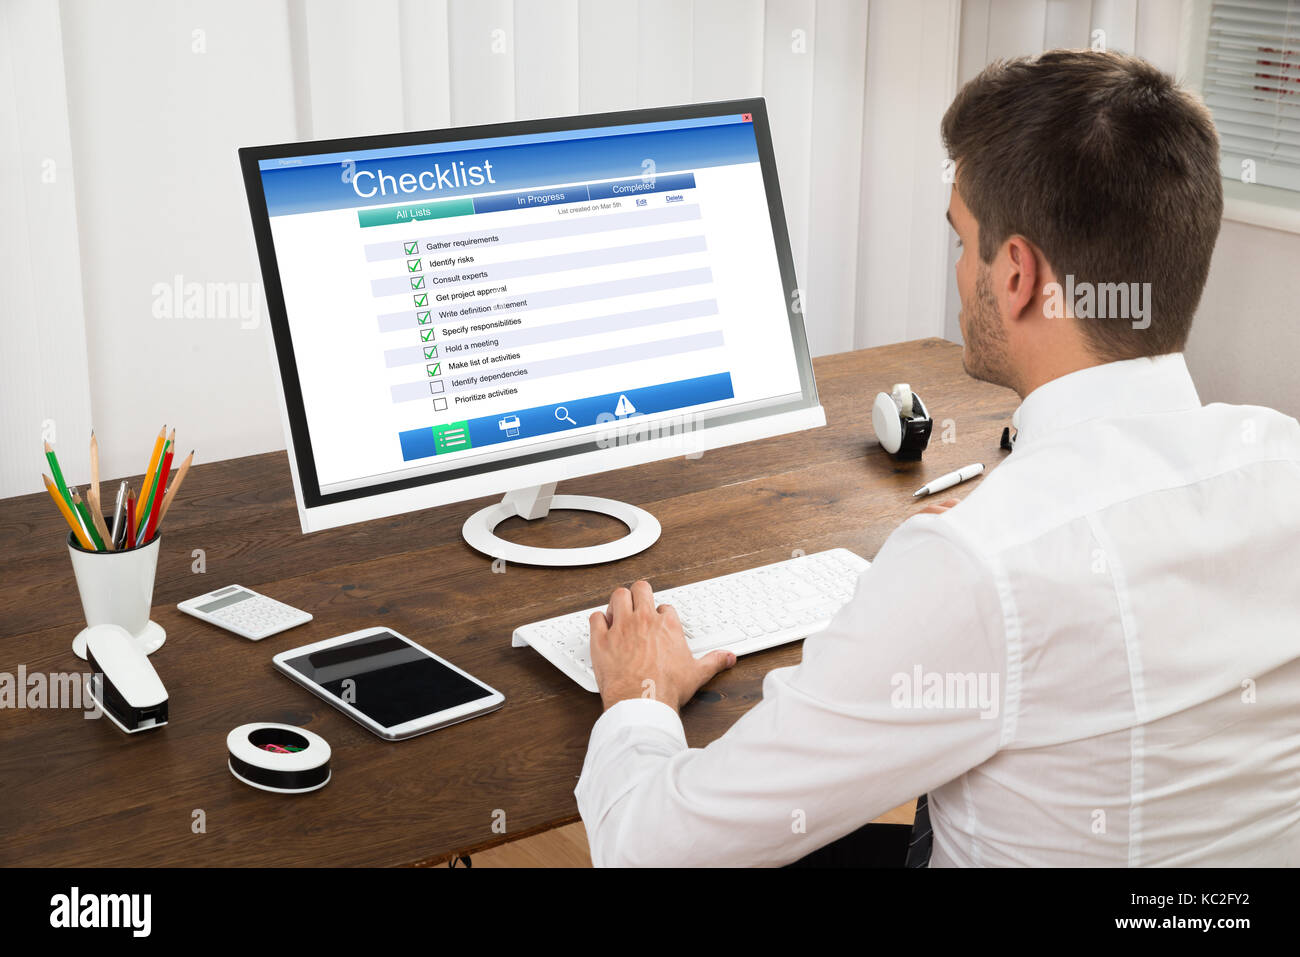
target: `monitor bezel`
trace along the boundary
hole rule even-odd
[[[303,531],[308,531],[433,506],[684,454],[682,437],[645,440],[635,456],[616,455],[596,435],[588,442],[542,449],[512,457],[326,493],[320,488],[261,175],[261,161],[281,158],[443,143],[743,114],[751,115],[801,389],[798,399],[760,408],[708,414],[688,449],[698,451],[824,424],[802,316],[802,299],[796,279],[764,98],[741,99],[430,130],[246,147],[238,149],[264,286],[287,445]],[[438,492],[466,485],[459,479],[477,479],[472,494]],[[376,508],[364,509],[360,500],[374,501]],[[415,489],[429,490],[427,495],[411,497]],[[386,506],[378,504],[384,496],[391,496]]]

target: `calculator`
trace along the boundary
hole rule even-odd
[[[259,640],[313,620],[311,614],[275,600],[239,585],[231,585],[177,604],[179,610],[251,640]]]

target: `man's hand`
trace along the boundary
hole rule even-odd
[[[959,499],[948,499],[940,502],[928,505],[922,509],[918,514],[941,514],[951,508],[959,504]]]
[[[647,697],[662,701],[677,710],[714,676],[735,663],[735,655],[725,650],[716,650],[696,660],[688,647],[678,615],[669,604],[656,607],[651,586],[645,581],[638,581],[630,588],[618,588],[612,593],[607,613],[593,612],[590,618],[592,664],[605,708],[625,699]]]

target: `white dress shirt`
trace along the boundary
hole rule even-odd
[[[934,834],[932,865],[1300,865],[1300,424],[1262,406],[1201,405],[1181,354],[1111,363],[1060,377],[1031,392],[1019,408],[1017,448],[961,502],[942,515],[916,515],[893,532],[828,630],[805,641],[801,664],[768,673],[761,701],[707,748],[688,749],[677,713],[653,699],[621,701],[596,721],[576,795],[596,865],[778,865],[793,861],[927,791]]]

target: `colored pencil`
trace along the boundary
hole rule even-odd
[[[192,463],[194,449],[189,454],[181,464],[164,497],[159,518],[159,523],[165,517],[172,501],[177,493]]]
[[[151,485],[155,471],[160,461],[166,435],[166,426],[164,425],[157,436],[148,466],[141,485],[141,493],[136,502],[136,509],[133,515],[133,520],[136,527],[141,524],[146,506],[145,499],[146,491]]]
[[[174,452],[173,441],[169,441],[160,467],[155,489],[148,513],[149,517],[143,538],[144,543],[151,541],[154,536],[160,517],[161,506]]]
[[[102,497],[98,437],[93,429],[89,441],[90,481],[85,487],[68,486],[51,442],[42,442],[52,476],[41,475],[45,487],[81,547],[89,551],[127,550],[140,547],[154,539],[193,462],[195,451],[191,450],[172,477],[172,468],[176,451],[176,430],[167,431],[165,424],[155,439],[148,466],[139,487],[134,490],[128,481],[120,481],[112,513],[105,517]]]
[[[43,474],[42,478],[46,489],[81,546],[88,550],[94,550],[94,546],[85,534],[69,505],[54,482],[47,476]]]
[[[90,449],[91,482],[87,489],[86,501],[90,511],[91,520],[100,538],[104,542],[106,550],[114,550],[115,546],[111,535],[104,521],[102,503],[100,496],[98,442],[93,430],[92,430]]]
[[[84,525],[80,514],[74,507],[71,495],[61,470],[57,457],[50,443],[46,441],[43,446],[56,486],[74,518],[80,527],[84,537],[87,541],[91,540],[87,529]]]
[[[81,514],[82,519],[90,538],[94,544],[94,550],[101,551],[105,550],[104,544],[93,524],[90,520],[89,510],[76,489],[70,489],[75,508]]]
[[[56,455],[50,443],[45,440],[44,445],[44,451],[51,470],[54,482],[65,502],[71,507],[71,498]]]
[[[153,509],[155,501],[155,493],[160,499],[163,492],[159,488],[160,479],[165,483],[165,475],[160,476],[162,461],[160,460],[152,470],[152,474],[146,477],[146,482],[142,485],[140,494],[144,504],[137,521],[136,536],[136,545],[143,544],[144,540],[144,533]],[[171,446],[171,440],[164,441],[163,452],[164,459]]]

